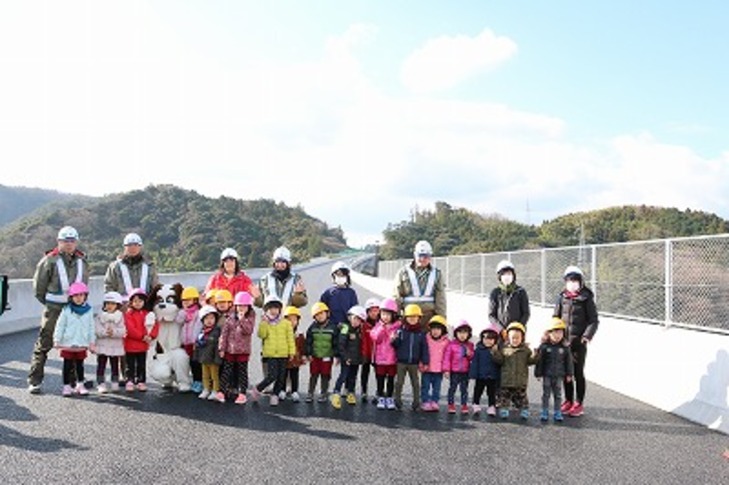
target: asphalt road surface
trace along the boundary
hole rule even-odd
[[[541,424],[535,416],[525,423],[513,418],[508,421],[469,416],[377,410],[372,404],[343,405],[341,410],[333,410],[329,404],[284,403],[272,409],[264,397],[260,403],[240,406],[202,401],[191,394],[170,393],[153,384],[147,393],[61,398],[60,360],[54,351],[48,363],[43,395],[29,395],[26,390],[26,378],[35,331],[0,337],[0,476],[5,483],[217,483],[265,482],[270,483],[547,483],[582,484],[588,483],[683,484],[729,483],[728,437],[590,383],[584,417],[567,419],[563,424]],[[304,274],[312,304],[329,282],[328,265],[307,270]],[[528,391],[534,416],[541,393],[534,383]],[[260,380],[260,365],[251,362],[251,383]],[[94,376],[95,363],[87,359],[87,375]],[[301,388],[305,390],[309,375],[303,370]],[[371,295],[358,288],[361,302]],[[310,322],[307,307],[303,326]]]

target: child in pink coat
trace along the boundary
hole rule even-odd
[[[380,308],[380,320],[372,330],[370,334],[374,347],[375,370],[377,385],[377,409],[396,409],[393,397],[394,385],[394,379],[396,374],[397,364],[396,350],[392,345],[392,341],[395,337],[401,324],[398,320],[398,305],[394,299],[389,298],[382,301]]]
[[[472,333],[472,329],[469,323],[462,319],[454,331],[455,337],[448,345],[446,349],[443,361],[443,371],[445,376],[450,379],[450,383],[448,391],[448,412],[453,415],[456,411],[455,400],[455,393],[457,388],[460,388],[461,402],[461,414],[467,414],[469,410],[467,402],[468,400],[469,367],[474,354],[474,345],[470,340]]]
[[[439,412],[439,403],[443,374],[443,358],[449,342],[448,338],[447,325],[445,318],[439,315],[434,315],[430,320],[428,324],[429,332],[426,337],[430,359],[429,364],[420,366],[421,376],[421,410],[428,412]]]

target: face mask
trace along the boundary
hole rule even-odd
[[[510,286],[508,285],[512,284],[514,279],[512,274],[510,273],[504,273],[500,278],[501,283],[505,286]]]
[[[338,286],[345,286],[347,283],[347,278],[344,276],[335,276],[334,279],[334,283]]]
[[[580,283],[577,281],[573,281],[571,280],[566,282],[565,287],[566,290],[571,293],[577,293],[580,289]]]

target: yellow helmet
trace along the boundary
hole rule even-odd
[[[507,333],[511,330],[518,330],[522,332],[522,334],[525,334],[526,332],[525,326],[522,323],[518,322],[513,322],[508,325],[506,329]]]
[[[428,321],[428,326],[431,327],[434,325],[440,325],[447,329],[447,322],[445,318],[443,316],[439,315],[435,315]]]
[[[311,311],[311,315],[314,316],[321,312],[325,312],[323,311],[329,312],[329,308],[325,303],[321,302],[317,302],[312,306]]]
[[[557,330],[559,329],[566,330],[566,326],[565,322],[561,319],[557,317],[554,317],[551,322],[551,324],[548,330],[548,331]]]
[[[194,287],[185,287],[182,292],[181,297],[182,300],[197,299],[199,299],[200,295],[198,290]]]
[[[225,289],[219,289],[215,294],[215,301],[216,303],[221,302],[228,302],[232,303],[233,301],[233,297],[230,291]]]
[[[284,311],[284,317],[292,316],[293,315],[298,317],[301,318],[301,313],[299,309],[297,307],[293,306],[287,306]]]
[[[418,305],[414,304],[409,304],[405,307],[404,312],[404,317],[408,317],[413,316],[422,317],[423,315],[421,308]]]

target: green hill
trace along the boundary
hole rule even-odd
[[[76,196],[55,191],[35,188],[17,187],[12,187],[0,185],[0,228],[16,220],[25,215],[27,215],[48,204],[71,200]]]
[[[158,185],[139,190],[71,203],[63,203],[42,209],[0,229],[0,272],[14,278],[31,277],[36,263],[44,251],[54,246],[57,230],[64,225],[74,225],[81,235],[80,249],[88,254],[92,274],[103,274],[106,266],[121,250],[122,237],[129,232],[138,232],[144,239],[145,249],[158,264],[160,272],[195,271],[209,271],[217,267],[220,250],[228,245],[237,249],[245,267],[268,267],[273,249],[283,244],[292,250],[295,260],[301,261],[347,248],[341,228],[329,228],[325,223],[306,214],[301,207],[292,207],[270,200],[241,200],[225,197],[211,199],[195,192],[166,185]]]

